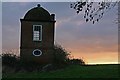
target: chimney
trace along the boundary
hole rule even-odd
[[[51,14],[51,19],[53,22],[55,18],[55,14]]]

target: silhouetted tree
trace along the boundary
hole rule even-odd
[[[54,63],[57,64],[66,64],[66,61],[70,58],[68,56],[71,54],[64,49],[64,48],[59,45],[55,45],[54,48]]]
[[[20,58],[14,54],[9,52],[4,53],[0,56],[2,56],[2,64],[4,65],[2,65],[4,69],[3,68],[3,73],[5,73],[9,72],[8,70],[12,70],[14,71],[12,72],[25,71],[29,72],[34,71],[41,71],[43,68],[46,72],[47,71],[53,70],[66,67],[68,64],[84,64],[85,62],[81,59],[70,59],[70,53],[64,49],[64,48],[59,45],[55,45],[54,48],[54,62],[50,64],[45,65],[47,64],[45,64],[41,65],[41,64],[30,61],[31,62],[24,62],[20,61]],[[7,71],[7,67],[8,69]]]
[[[103,16],[105,12],[106,12],[115,6],[117,6],[115,5],[119,2],[118,1],[114,2],[107,2],[104,0],[100,2],[96,3],[98,2],[88,2],[88,0],[84,1],[86,0],[82,1],[83,0],[79,1],[78,1],[71,4],[70,7],[76,10],[77,15],[78,14],[82,11],[84,11],[84,17],[86,22],[91,21],[92,21],[93,25],[96,21],[97,23]]]
[[[80,59],[70,59],[71,54],[62,47],[59,45],[55,45],[54,48],[54,58],[55,64],[62,65],[66,65],[71,64],[69,65],[74,64],[85,65],[85,64],[84,60]]]
[[[68,63],[71,64],[81,65],[85,65],[85,64],[84,60],[80,59],[70,59]]]
[[[9,53],[5,53],[1,55],[2,57],[2,62],[3,66],[6,65],[11,67],[15,67],[16,65],[19,61],[19,57],[16,56],[16,55]]]

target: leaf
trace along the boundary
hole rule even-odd
[[[88,3],[87,6],[88,7],[89,7]]]
[[[83,17],[86,18],[86,16]]]
[[[82,11],[82,9],[78,10],[81,11]]]
[[[86,4],[86,2],[83,2],[82,5],[85,6]]]
[[[79,12],[80,11],[77,11],[77,15]]]
[[[88,22],[88,19],[86,19],[86,22]]]
[[[90,18],[93,19],[93,17]]]
[[[92,19],[89,20],[92,21]]]
[[[79,5],[81,2],[78,2]]]
[[[92,15],[89,16],[92,17]]]
[[[83,8],[82,5],[79,4],[78,6],[79,8]]]
[[[75,9],[76,9],[76,7],[72,7]]]
[[[86,9],[89,11],[89,8]]]
[[[90,4],[90,9],[92,7]]]
[[[97,23],[99,20],[100,19],[97,19]]]
[[[102,15],[104,14],[102,13],[101,13]]]
[[[71,3],[70,8],[73,8],[73,4],[72,5]]]
[[[82,8],[77,8],[78,11],[82,11]]]
[[[87,11],[87,17],[89,13]]]

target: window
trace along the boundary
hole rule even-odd
[[[33,25],[33,41],[42,41],[42,25]]]
[[[36,56],[41,56],[42,55],[42,51],[38,49],[36,49],[33,51],[33,55]]]

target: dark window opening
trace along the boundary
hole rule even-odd
[[[35,56],[39,56],[42,55],[42,51],[38,49],[37,49],[33,51],[33,55]]]

